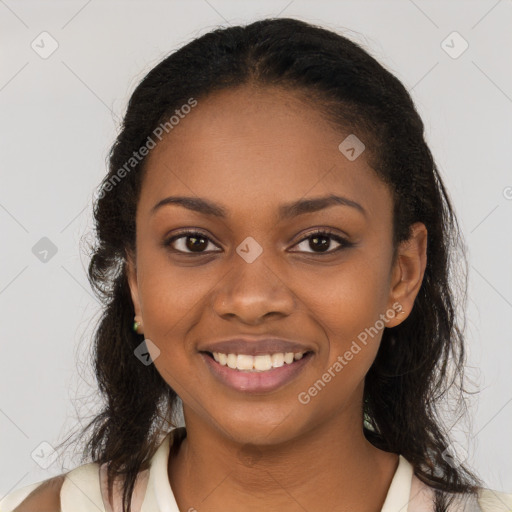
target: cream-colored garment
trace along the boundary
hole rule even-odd
[[[61,512],[121,512],[121,486],[115,486],[111,504],[108,498],[106,482],[106,465],[101,466],[96,463],[89,463],[80,466],[66,474],[61,490]],[[132,512],[180,512],[168,480],[168,461],[170,448],[175,439],[181,439],[185,433],[184,427],[178,427],[166,435],[151,460],[149,469],[139,473],[132,498]],[[412,465],[400,454],[399,463],[387,493],[381,512],[433,512],[433,490],[424,484],[414,475]],[[468,499],[460,500],[450,508],[450,512],[512,512],[512,495],[485,489],[479,495],[478,500]],[[0,512],[12,512],[41,482],[37,482],[14,491],[3,498],[0,502]]]

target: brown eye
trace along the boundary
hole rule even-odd
[[[352,245],[348,240],[330,231],[323,230],[319,230],[302,239],[297,245],[299,246],[308,243],[307,247],[311,249],[311,251],[305,251],[314,254],[331,254]],[[339,245],[333,249],[329,249],[333,240]]]
[[[174,236],[165,243],[177,252],[187,254],[193,253],[200,254],[213,251],[205,251],[209,244],[216,247],[207,236],[199,232],[187,231]]]
[[[319,249],[321,253],[327,251],[331,243],[331,240],[329,236],[323,235],[315,235],[309,238],[310,246],[313,249]]]

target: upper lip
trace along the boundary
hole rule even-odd
[[[311,350],[309,347],[297,341],[292,341],[280,338],[272,337],[238,337],[229,339],[207,343],[200,347],[199,351],[212,353],[217,352],[228,354],[244,354],[253,356],[277,353],[303,353]]]

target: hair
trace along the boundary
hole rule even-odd
[[[119,133],[109,153],[109,168],[94,202],[95,243],[87,278],[104,307],[94,335],[94,370],[104,402],[102,410],[83,429],[81,435],[92,428],[84,453],[100,464],[108,462],[108,479],[123,476],[123,512],[130,512],[130,501],[138,472],[148,468],[161,436],[176,410],[178,398],[153,365],[143,365],[133,354],[145,337],[132,330],[134,311],[126,274],[126,254],[135,254],[136,210],[147,158],[138,160],[121,180],[119,171],[148,140],[149,135],[192,97],[200,101],[215,91],[233,89],[242,86],[275,87],[307,97],[311,108],[317,108],[341,131],[357,134],[367,147],[365,154],[378,177],[388,185],[393,195],[393,245],[395,253],[399,243],[409,238],[412,223],[423,222],[428,230],[427,262],[423,280],[410,315],[395,328],[385,328],[375,361],[365,377],[363,430],[367,439],[378,448],[403,455],[411,463],[418,478],[435,490],[437,512],[444,511],[457,494],[476,494],[482,483],[466,466],[450,459],[450,433],[443,425],[440,408],[449,391],[457,391],[456,407],[466,410],[464,379],[464,334],[456,313],[456,292],[462,289],[461,304],[466,301],[467,272],[460,273],[465,258],[457,218],[424,135],[424,125],[405,86],[358,44],[330,30],[291,18],[266,19],[243,26],[221,27],[196,38],[169,55],[148,72],[133,92]],[[459,273],[454,273],[454,257]]]

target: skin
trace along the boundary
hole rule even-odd
[[[412,226],[411,239],[399,247],[395,264],[392,260],[392,199],[391,192],[368,165],[364,154],[350,162],[337,147],[348,134],[328,123],[308,100],[289,89],[242,87],[214,93],[203,99],[149,154],[137,212],[136,255],[128,254],[128,278],[135,312],[143,327],[138,329],[161,350],[154,363],[164,379],[182,398],[188,434],[175,457],[169,459],[169,481],[181,510],[307,511],[320,510],[371,512],[381,508],[398,464],[398,455],[377,449],[364,438],[362,427],[363,380],[376,355],[382,334],[382,328],[307,405],[298,401],[298,394],[308,390],[349,348],[361,333],[399,302],[405,312],[387,320],[386,327],[392,328],[407,318],[422,282],[426,263],[427,230],[421,222]],[[273,335],[305,342],[315,353],[298,377],[273,392],[253,395],[230,389],[214,378],[197,350],[201,343],[238,335]],[[278,208],[284,203],[331,194],[341,195],[359,203],[367,213],[348,206],[338,205],[284,220],[278,216]],[[208,216],[170,204],[151,215],[150,209],[161,199],[170,196],[198,196],[219,204],[229,212],[225,220]],[[182,228],[200,229],[210,240],[200,250],[211,253],[192,257],[186,237],[174,242],[172,247],[189,253],[180,255],[163,241]],[[306,237],[316,228],[324,227],[355,244],[328,255]],[[247,236],[252,236],[264,252],[250,265],[235,250]],[[340,246],[331,237],[329,252]]]

